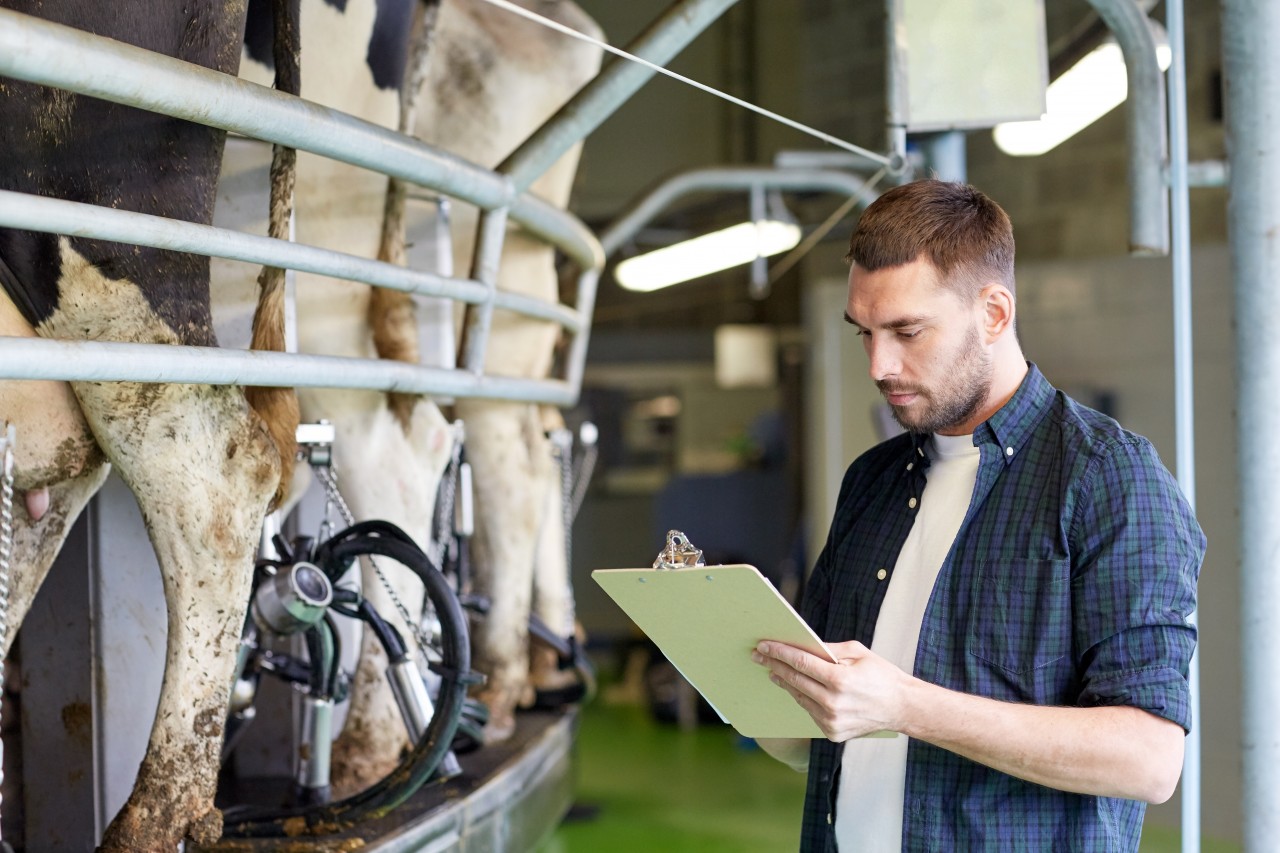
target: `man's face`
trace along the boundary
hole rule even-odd
[[[985,344],[981,299],[966,303],[956,292],[939,284],[937,271],[926,260],[920,259],[906,265],[869,272],[854,264],[850,274],[846,319],[857,327],[870,361],[869,372],[901,426],[913,432],[961,435],[972,432],[990,392],[992,379],[992,357]]]

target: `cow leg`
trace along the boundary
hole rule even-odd
[[[562,471],[556,463],[551,468],[552,475],[546,483],[542,520],[535,557],[533,581],[533,612],[560,637],[567,638],[575,634],[574,609],[566,544],[563,481]],[[568,687],[577,681],[574,671],[561,671],[557,653],[544,645],[535,643],[531,649],[529,687],[521,703],[528,706],[536,697],[536,691],[554,691]],[[544,428],[548,430],[563,428],[564,424],[557,411],[548,407],[543,410]]]
[[[548,480],[554,476],[550,450],[535,407],[521,404],[460,401],[457,408],[467,428],[468,455],[472,465],[475,485],[476,527],[472,542],[475,591],[492,599],[490,611],[479,623],[473,635],[474,666],[489,677],[478,696],[491,710],[485,736],[491,740],[504,740],[514,732],[514,710],[528,681],[528,619],[531,603],[533,567]]]
[[[252,577],[252,566],[265,508],[279,477],[279,461],[269,435],[248,408],[239,389],[183,385],[74,383],[74,387],[92,427],[139,503],[162,573],[169,616],[165,672],[149,744],[131,797],[104,834],[102,851],[173,851],[184,836],[211,843],[221,834],[221,818],[213,803],[227,700]]]
[[[417,400],[406,429],[387,406],[386,395],[373,392],[317,391],[300,394],[305,412],[330,419],[337,433],[333,457],[341,491],[357,519],[387,520],[402,528],[424,549],[428,545],[438,482],[451,452],[452,433],[437,406],[427,399]],[[356,793],[391,772],[408,744],[407,732],[384,675],[388,658],[370,631],[365,631],[345,726],[333,747],[331,784],[335,797]],[[399,564],[381,559],[382,573],[415,621],[421,617],[424,588],[416,576]],[[378,612],[396,627],[413,649],[412,632],[400,616],[384,584],[364,560],[363,591]]]

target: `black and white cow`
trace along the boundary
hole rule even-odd
[[[106,832],[102,849],[118,851],[173,850],[181,838],[217,839],[222,822],[212,803],[228,690],[262,515],[276,496],[284,462],[293,454],[277,447],[265,414],[251,408],[240,388],[128,383],[0,381],[0,416],[17,424],[19,439],[16,476],[28,513],[18,513],[11,625],[19,624],[69,527],[112,466],[135,493],[159,560],[170,614],[166,666],[155,724],[133,794]],[[199,222],[211,220],[224,135],[214,130],[47,88],[6,80],[0,82],[0,187]],[[213,345],[206,258],[98,241],[0,229],[0,334],[70,339]],[[215,0],[110,4],[87,0],[4,0],[1,5],[232,74],[238,67],[246,5]],[[294,427],[285,420],[278,433],[288,436]]]

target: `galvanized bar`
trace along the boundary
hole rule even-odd
[[[924,156],[925,166],[941,180],[960,182],[967,182],[967,137],[963,131],[949,131],[938,133],[922,134],[915,138]]]
[[[1171,248],[1174,328],[1176,475],[1183,493],[1194,511],[1196,503],[1192,310],[1192,286],[1189,195],[1184,14],[1183,0],[1166,0],[1166,28],[1172,55],[1168,77],[1171,225]],[[1198,647],[1189,664],[1190,703],[1193,726],[1186,739],[1181,787],[1181,848],[1184,853],[1197,853],[1200,849],[1202,792],[1201,783],[1201,747],[1203,727],[1200,714],[1200,659]]]
[[[868,195],[867,203],[874,199],[862,177],[848,172],[808,169],[740,168],[710,168],[681,173],[667,180],[631,206],[623,215],[602,232],[600,242],[606,255],[610,255],[676,199],[689,193],[712,190],[737,190],[748,191],[754,186],[787,191],[822,191],[859,197]]]
[[[557,247],[582,268],[603,268],[605,255],[594,232],[576,217],[531,194],[523,193],[514,200],[510,209],[510,218],[521,226],[527,232]]]
[[[70,341],[0,336],[0,379],[51,379],[75,381],[120,381],[285,387],[350,388],[444,396],[512,400],[570,406],[576,401],[578,389],[561,380],[536,380],[494,376],[477,376],[462,370],[447,370],[384,360],[200,347],[94,341]]]
[[[261,264],[268,264],[428,296],[444,297],[470,304],[481,303],[492,298],[496,307],[555,322],[574,333],[583,325],[581,317],[573,308],[523,295],[501,292],[494,293],[477,281],[450,278],[325,249],[220,228],[86,204],[0,190],[0,226],[120,242]]]
[[[1169,250],[1169,207],[1168,188],[1165,176],[1168,160],[1164,83],[1157,61],[1154,40],[1147,17],[1134,0],[1088,0],[1113,33],[1124,55],[1128,84],[1127,95],[1130,204],[1130,252],[1142,256],[1168,255]]]
[[[889,169],[892,174],[899,174],[906,166],[906,143],[909,120],[909,86],[907,60],[909,47],[904,19],[903,0],[885,0],[886,10],[885,20],[886,52],[885,76],[886,94],[886,142],[890,159]]]
[[[655,71],[639,64],[617,57],[498,167],[498,172],[510,177],[518,191],[524,191],[571,148],[587,136],[650,79]],[[663,67],[698,35],[738,0],[684,0],[675,4],[626,47],[627,52]]]
[[[356,256],[257,235],[151,215],[8,191],[0,191],[0,226],[132,244],[294,269],[423,295],[442,296],[466,302],[479,302],[487,298],[486,290],[478,282],[450,279]]]
[[[588,349],[591,324],[587,322],[574,336],[570,344],[566,361],[565,382],[578,393],[581,389],[586,357]],[[587,269],[580,273],[577,284],[577,310],[582,317],[592,317],[598,286],[600,269]]]
[[[1222,0],[1223,57],[1227,150],[1230,167],[1228,190],[1228,227],[1234,288],[1241,577],[1240,598],[1244,847],[1251,853],[1273,850],[1280,833],[1280,734],[1276,719],[1280,698],[1280,578],[1275,559],[1280,552],[1280,531],[1275,504],[1275,483],[1280,477],[1280,443],[1275,440],[1276,402],[1280,397],[1280,344],[1274,332],[1280,324],[1280,155],[1280,74],[1280,4],[1272,0]]]
[[[473,277],[497,294],[497,278],[507,222],[507,212],[504,208],[486,212],[482,215],[479,223],[473,267]],[[493,304],[491,300],[486,304],[468,306],[465,316],[460,364],[463,369],[477,375],[483,373],[489,334],[492,322]]]
[[[310,152],[435,189],[486,209],[511,205],[517,194],[512,180],[454,155],[338,111],[189,63],[22,14],[0,8],[0,74],[100,98],[199,123]],[[512,218],[535,234],[553,236],[557,246],[585,266],[600,255],[588,229],[566,212],[536,200],[526,200],[513,207]]]

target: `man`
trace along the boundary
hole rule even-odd
[[[863,339],[872,377],[906,432],[856,459],[845,476],[833,524],[805,595],[803,614],[841,662],[835,665],[780,643],[762,642],[753,655],[816,721],[828,739],[762,741],[768,752],[809,774],[802,842],[803,850],[1137,850],[1145,804],[1168,800],[1178,782],[1189,715],[1187,673],[1196,635],[1190,620],[1205,541],[1193,515],[1150,443],[1055,390],[1023,355],[1015,333],[1014,244],[1009,220],[999,206],[971,186],[922,180],[888,191],[863,214],[850,240],[849,296],[845,318]],[[874,732],[901,732],[897,737],[863,738]]]

